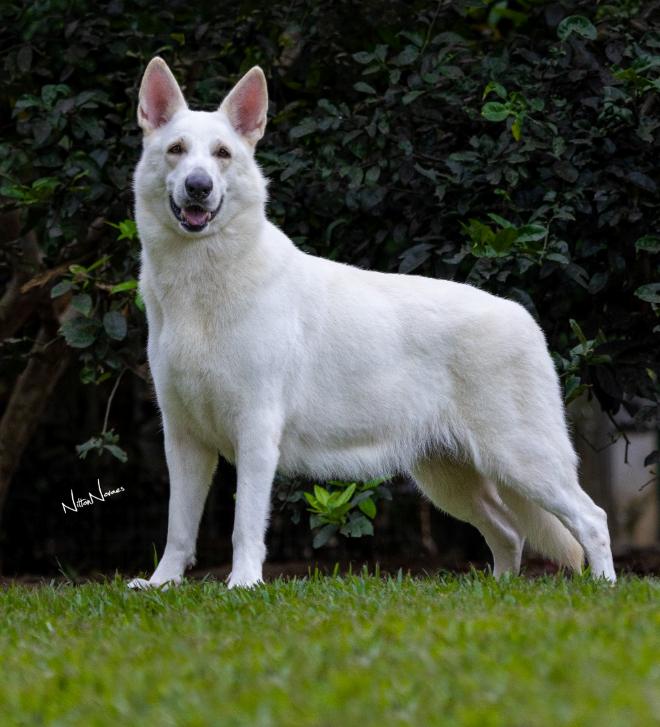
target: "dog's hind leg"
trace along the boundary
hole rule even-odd
[[[586,555],[593,575],[614,582],[616,578],[613,563],[606,514],[579,486],[576,469],[576,459],[566,435],[553,439],[551,431],[535,431],[531,425],[524,440],[518,441],[510,437],[497,448],[497,455],[491,454],[494,464],[488,473],[506,488],[510,488],[517,496],[518,506],[512,498],[511,505],[518,511],[522,503],[527,500],[554,515],[582,547]],[[510,500],[504,488],[502,492],[505,500]],[[555,526],[553,536],[559,535]],[[569,542],[563,548],[571,547]]]
[[[496,578],[508,572],[519,574],[524,538],[521,534],[514,514],[501,499],[494,485],[468,464],[438,458],[425,460],[417,465],[412,474],[421,489],[437,507],[458,519],[470,523],[481,532],[493,555],[493,574]]]

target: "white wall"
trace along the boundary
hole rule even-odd
[[[630,424],[622,415],[620,421],[626,428],[626,434],[630,442],[626,463],[626,443],[595,401],[587,402],[584,397],[570,406],[569,413],[573,427],[574,441],[581,460],[580,472],[582,485],[596,501],[608,511],[610,528],[614,548],[619,551],[631,547],[644,547],[658,544],[660,531],[660,510],[657,481],[655,474],[657,466],[644,466],[644,459],[653,450],[658,448],[658,434],[654,430],[638,432],[628,428]]]

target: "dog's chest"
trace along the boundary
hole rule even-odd
[[[235,418],[244,404],[245,392],[241,382],[241,356],[236,349],[235,337],[226,333],[216,319],[190,310],[179,309],[165,314],[158,334],[150,345],[150,355],[152,370],[158,381],[159,398],[165,399],[162,404],[182,418],[188,428],[193,430],[203,439],[219,447],[225,457],[232,458]]]

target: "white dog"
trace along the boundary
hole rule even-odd
[[[261,581],[272,483],[276,470],[316,477],[370,478],[385,473],[409,473],[436,506],[480,529],[494,555],[494,575],[518,572],[524,540],[556,561],[579,570],[585,552],[594,575],[615,581],[606,516],[577,484],[576,457],[568,435],[558,379],[542,332],[529,314],[517,304],[463,284],[414,276],[367,271],[304,254],[265,217],[266,183],[254,159],[255,146],[264,133],[268,106],[266,80],[260,67],[249,70],[215,111],[191,111],[166,63],[155,57],[146,68],[139,95],[138,121],[144,132],[144,150],[135,175],[136,215],[142,247],[141,289],[148,317],[148,356],[162,417],[171,491],[165,553],[149,581],[132,581],[136,587],[178,582],[193,561],[199,523],[219,452],[238,469],[231,586],[251,586]]]

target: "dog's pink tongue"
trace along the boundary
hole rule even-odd
[[[190,225],[197,226],[205,224],[208,220],[210,216],[209,212],[198,207],[188,207],[183,209],[183,214],[186,220]]]

